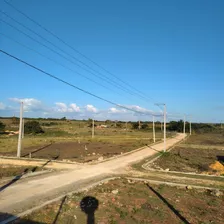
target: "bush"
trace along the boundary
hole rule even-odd
[[[4,132],[5,130],[5,124],[0,121],[0,132]]]
[[[43,129],[41,127],[39,122],[35,121],[29,121],[27,122],[26,122],[24,126],[24,130],[25,134],[31,134],[31,133],[33,134],[44,133]]]
[[[132,129],[138,129],[139,127],[139,123],[137,122],[133,122],[132,125]]]

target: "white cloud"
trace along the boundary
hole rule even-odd
[[[109,119],[116,120],[129,120],[146,119],[146,120],[150,119],[150,114],[156,114],[152,111],[144,108],[137,105],[125,105],[123,106],[129,109],[122,108],[122,105],[116,107],[112,107],[101,109],[97,108],[91,104],[88,104],[84,106],[79,106],[75,103],[67,104],[63,102],[57,102],[52,105],[44,105],[40,100],[33,98],[10,98],[10,101],[17,104],[10,106],[11,105],[6,105],[0,102],[0,108],[1,114],[8,115],[14,113],[19,114],[19,104],[21,101],[24,102],[24,111],[26,114],[26,116],[32,117],[52,117],[59,118],[65,116],[71,119],[87,119],[90,117],[95,117],[96,119],[103,120]],[[162,113],[157,112],[158,115]],[[145,113],[143,114],[137,112],[139,112]]]
[[[0,110],[4,110],[6,107],[3,103],[0,102]]]
[[[41,111],[45,109],[41,101],[33,98],[10,98],[11,101],[18,103],[23,102],[24,107],[24,111],[27,112]]]
[[[67,105],[64,103],[58,102],[54,104],[56,105],[56,111],[59,112],[67,112],[68,110]]]
[[[75,103],[71,103],[73,104],[70,104],[70,108],[72,111],[73,112],[80,112],[81,111],[79,105],[78,107]]]
[[[71,103],[68,107],[65,103],[59,102],[55,103],[56,105],[56,111],[59,112],[65,113],[70,112],[80,112],[80,107],[78,107],[75,103]]]
[[[86,110],[86,111],[90,112],[97,113],[98,109],[97,111],[97,107],[96,109],[93,105],[87,105],[85,106]]]
[[[127,113],[127,110],[125,109],[120,109],[120,110],[114,107],[110,108],[109,107],[108,113],[118,114],[123,113]]]

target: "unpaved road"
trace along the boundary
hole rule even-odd
[[[44,176],[40,176],[33,178],[22,179],[17,181],[6,188],[0,192],[0,212],[5,213],[15,214],[43,203],[46,201],[69,191],[76,190],[84,186],[95,182],[107,176],[124,172],[124,168],[129,165],[133,163],[137,162],[147,157],[151,156],[159,151],[163,150],[163,143],[159,143],[149,148],[148,147],[139,151],[97,164],[93,165],[85,165],[75,166],[74,170],[72,170],[49,174]],[[183,134],[178,134],[175,138],[167,139],[167,146],[168,148],[172,146],[184,138],[186,136]]]

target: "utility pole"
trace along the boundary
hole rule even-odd
[[[140,131],[141,126],[140,125],[140,119],[139,122],[138,128]]]
[[[156,140],[155,139],[155,126],[154,115],[153,118],[153,138],[154,144]]]
[[[95,135],[94,130],[95,130],[94,123],[94,119],[92,119],[92,138],[94,138],[94,133]]]
[[[161,133],[163,129],[163,127],[162,118],[161,120]]]
[[[183,132],[185,135],[185,131],[186,119],[186,115],[184,115],[184,121]]]
[[[164,103],[157,104],[159,103],[156,104],[157,106],[162,105],[164,106],[164,150],[162,151],[166,152],[166,104]]]
[[[190,136],[192,134],[191,125],[191,119],[189,122],[190,132]]]
[[[164,152],[166,152],[166,104],[164,104]]]
[[[22,140],[24,137],[24,120],[23,118],[23,122],[22,133]]]
[[[17,157],[20,158],[21,154],[21,145],[22,139],[21,141],[22,136],[22,132],[23,120],[23,102],[21,102],[20,107],[20,119],[19,128],[18,143],[17,153]]]

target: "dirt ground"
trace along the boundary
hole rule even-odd
[[[185,143],[188,144],[196,144],[201,145],[199,144],[206,145],[223,145],[224,147],[224,133],[217,133],[213,132],[215,133],[209,133],[197,134],[191,135]]]
[[[40,210],[15,222],[18,223],[76,223],[82,224],[86,223],[86,215],[82,210],[90,213],[96,209],[95,216],[95,223],[105,224],[146,223],[158,224],[163,223],[190,223],[194,224],[199,223],[213,223],[220,224],[224,222],[224,210],[222,209],[224,205],[224,196],[215,197],[214,192],[206,190],[201,191],[193,189],[189,190],[163,185],[156,185],[146,184],[142,182],[131,182],[125,179],[111,181],[86,192],[72,195],[59,202],[51,204]],[[93,198],[84,198],[90,196]]]
[[[187,140],[175,147],[170,151],[166,153],[162,154],[162,156],[149,166],[156,169],[169,169],[170,171],[191,172],[210,174],[222,175],[223,172],[219,172],[219,171],[211,168],[211,165],[217,163],[221,166],[224,165],[224,137],[222,133],[206,133],[202,134],[195,134],[190,136]],[[223,169],[224,172],[224,166]]]
[[[159,168],[165,169],[169,168],[170,171],[192,172],[200,173],[207,172],[213,172],[214,175],[216,171],[212,171],[210,167],[209,166],[218,160],[222,163],[224,158],[224,150],[208,149],[199,149],[183,147],[178,147],[178,146],[171,150],[171,151],[164,154],[151,165],[151,167],[158,169]]]
[[[96,141],[80,142],[75,142],[61,142],[44,145],[40,147],[29,147],[22,150],[22,157],[29,157],[31,152],[32,158],[53,159],[60,160],[68,160],[82,162],[88,162],[93,160],[97,160],[100,157],[107,158],[115,155],[119,155],[137,148],[146,145],[146,142],[142,141],[139,143],[126,143],[116,144],[104,142],[94,142]],[[16,156],[11,152],[3,152],[0,154],[10,156]]]

